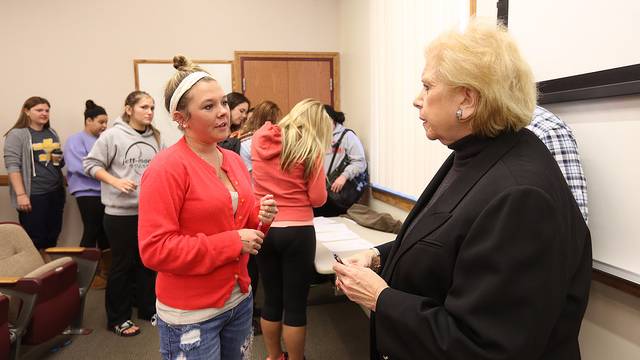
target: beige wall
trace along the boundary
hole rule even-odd
[[[22,0],[0,2],[0,41],[2,48],[0,67],[3,71],[3,90],[0,99],[0,131],[4,134],[15,121],[21,105],[28,96],[38,95],[47,98],[52,104],[51,123],[64,140],[72,134],[82,129],[84,102],[88,98],[105,107],[112,120],[119,115],[126,95],[134,89],[133,58],[169,59],[178,52],[195,59],[232,60],[234,50],[307,51],[338,51],[338,0],[247,0],[227,1],[193,0],[184,2],[147,0],[112,0],[108,1],[88,0]],[[68,201],[61,243],[78,243],[81,232],[81,224],[74,201]],[[0,220],[16,220],[15,212],[10,206],[7,187],[1,187],[0,192]],[[0,158],[0,174],[5,174],[4,161]],[[0,147],[5,143],[2,137]]]
[[[338,26],[339,32],[339,49],[341,57],[341,109],[346,115],[345,126],[353,129],[361,140],[368,154],[370,143],[371,105],[370,101],[371,95],[371,55],[369,39],[370,13],[370,0],[349,0],[339,2],[339,22]]]

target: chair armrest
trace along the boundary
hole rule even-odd
[[[78,285],[82,294],[84,295],[91,284],[96,273],[99,261],[101,257],[101,251],[96,248],[72,247],[54,247],[45,250],[50,256],[53,259],[69,256],[75,261],[78,267]]]
[[[84,247],[53,247],[45,249],[45,252],[50,253],[58,253],[62,252],[67,253],[67,252],[78,253],[82,252],[84,249]]]
[[[17,283],[20,279],[20,277],[0,277],[0,287],[4,285],[9,285]]]
[[[41,280],[34,278],[23,278],[3,277],[3,281],[0,282],[0,293],[8,293],[8,291],[13,291],[26,294],[35,294],[38,290],[41,285]]]
[[[100,259],[101,254],[100,250],[95,248],[75,247],[52,247],[45,250],[46,253],[52,255],[52,257],[70,256],[76,260],[76,258],[83,258],[88,260],[92,260],[96,261]]]

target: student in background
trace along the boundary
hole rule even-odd
[[[282,335],[290,359],[303,360],[306,331],[306,304],[314,263],[316,243],[312,208],[323,205],[327,197],[323,164],[324,154],[331,141],[332,123],[321,102],[307,99],[295,105],[291,112],[275,125],[270,122],[265,123],[253,136],[252,152],[254,185],[256,196],[274,194],[280,211],[269,232],[257,257],[260,274],[264,285],[265,301],[261,314],[261,325],[266,347],[271,360],[287,358],[280,344]]]
[[[243,124],[246,120],[250,106],[250,101],[243,94],[236,92],[227,93],[227,100],[230,110],[230,130],[231,132],[228,138],[220,142],[220,146],[226,149],[239,153],[240,151],[240,140],[238,136],[238,132]]]
[[[155,158],[142,179],[140,199],[140,253],[145,264],[158,271],[157,288],[157,326],[160,337],[162,359],[218,359],[239,360],[244,358],[251,341],[251,321],[252,299],[247,268],[248,254],[256,254],[265,235],[257,229],[260,222],[266,230],[278,211],[272,196],[265,196],[259,201],[254,197],[248,172],[238,154],[218,147],[217,143],[229,135],[229,110],[222,87],[209,74],[183,56],[176,56],[173,63],[177,71],[167,84],[165,91],[165,106],[184,133],[184,137]]]
[[[49,101],[41,97],[34,96],[27,99],[21,109],[18,119],[11,129],[5,134],[4,155],[4,160],[8,175],[10,195],[13,206],[17,209],[20,223],[24,228],[32,240],[36,248],[40,250],[55,246],[62,227],[62,221],[65,199],[65,194],[61,169],[65,165],[62,156],[60,140],[56,132],[50,126],[50,105]]]
[[[76,198],[83,224],[83,233],[80,246],[85,247],[97,247],[104,251],[110,247],[103,226],[104,206],[101,202],[99,181],[86,175],[83,170],[83,160],[92,148],[98,137],[107,127],[108,117],[104,108],[95,104],[92,100],[87,100],[85,104],[84,119],[84,130],[69,137],[64,146],[65,157],[67,169],[68,192]],[[106,288],[106,277],[103,277],[104,271],[100,271],[95,278],[93,288]],[[105,266],[101,261],[102,270]]]
[[[324,171],[328,178],[333,178],[328,191],[338,193],[341,191],[348,180],[356,181],[362,179],[359,190],[364,191],[368,178],[365,173],[367,166],[364,149],[360,140],[354,132],[344,127],[345,116],[343,112],[338,112],[329,105],[325,105],[325,110],[333,121],[332,145],[325,154],[324,163]],[[329,196],[326,203],[322,207],[314,209],[314,215],[327,217],[336,216],[346,213],[348,209],[333,202]],[[341,171],[336,177],[335,171]]]
[[[131,320],[133,300],[132,285],[135,281],[136,300],[139,319],[150,320],[155,313],[155,273],[143,266],[139,256],[138,241],[138,185],[142,176],[150,161],[162,148],[159,131],[152,126],[155,105],[152,97],[143,91],[134,91],[126,97],[124,114],[114,121],[114,126],[105,131],[98,139],[83,162],[83,166],[85,173],[101,181],[101,201],[105,205],[104,226],[111,247],[112,262],[108,277],[106,293],[106,304],[108,328],[120,336],[135,336],[141,331]]]
[[[239,130],[247,119],[248,111],[250,107],[250,103],[249,99],[242,94],[237,92],[232,92],[227,95],[227,101],[229,105],[230,113],[230,130],[232,135]]]
[[[559,118],[555,114],[540,106],[536,106],[532,121],[527,127],[531,131],[538,136],[547,147],[558,164],[567,182],[580,209],[586,223],[588,219],[587,182],[582,168],[577,143],[570,128]]]
[[[275,124],[281,115],[280,109],[274,102],[268,101],[263,101],[254,108],[251,117],[247,117],[247,119],[242,126],[238,133],[238,137],[241,142],[240,151],[240,155],[250,173],[252,171],[251,148],[253,134],[265,123],[268,121]],[[253,311],[254,321],[253,326],[255,334],[261,334],[261,329],[258,319],[260,316],[260,309],[256,304],[255,300],[257,291],[259,286],[259,273],[255,255],[251,255],[249,259],[248,268],[249,274],[251,278],[254,301],[254,313]]]
[[[238,133],[238,137],[241,141],[240,155],[245,163],[250,173],[252,171],[251,148],[253,134],[268,121],[275,125],[281,116],[281,111],[277,104],[271,101],[263,101],[254,108],[251,117],[247,119],[241,128]]]
[[[428,139],[437,140],[454,151],[433,178],[408,216],[396,240],[343,260],[346,265],[335,263],[336,284],[351,299],[371,310],[371,359],[580,359],[579,333],[588,300],[592,269],[591,244],[589,230],[557,164],[540,139],[525,127],[530,123],[536,102],[536,89],[533,75],[513,39],[502,26],[472,20],[465,30],[453,30],[439,36],[428,46],[422,80],[423,88],[414,101]]]

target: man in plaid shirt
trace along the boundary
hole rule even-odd
[[[586,222],[588,218],[587,195],[587,188],[586,181],[580,161],[577,144],[570,128],[560,119],[556,115],[537,105],[531,124],[526,127],[539,137],[547,147],[557,162],[568,184],[579,207],[585,221]]]

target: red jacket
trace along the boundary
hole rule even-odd
[[[249,174],[241,158],[233,152],[219,148],[223,155],[222,167],[239,194],[238,208],[234,217],[229,191],[216,175],[215,169],[192,151],[183,139],[154,158],[142,177],[139,202],[139,247],[142,260],[145,266],[158,272],[156,283],[156,296],[164,304],[178,309],[189,310],[223,306],[237,281],[243,293],[248,291],[250,280],[247,270],[248,254],[241,254],[242,243],[236,230],[244,228],[257,228],[259,203],[253,196]]]
[[[308,180],[304,180],[304,164],[297,164],[289,171],[285,172],[280,169],[280,157],[282,150],[282,141],[281,128],[267,121],[253,136],[251,154],[253,165],[254,190],[257,198],[259,198],[267,194],[273,194],[278,206],[279,212],[275,221],[287,221],[292,220],[301,221],[314,219],[312,208],[322,206],[325,202],[327,197],[326,182],[326,177],[323,170],[322,156],[318,161]]]

